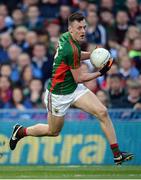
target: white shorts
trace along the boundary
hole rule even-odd
[[[44,98],[44,101],[46,105],[48,111],[51,111],[53,115],[58,116],[63,116],[65,115],[67,111],[70,106],[71,105],[79,98],[87,92],[90,91],[89,89],[82,84],[79,84],[75,91],[73,93],[66,95],[57,95],[52,93],[47,90],[46,90]]]

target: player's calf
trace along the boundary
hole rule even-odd
[[[12,134],[10,140],[9,145],[11,150],[14,150],[15,149],[17,144],[19,140],[26,136],[32,136],[37,137],[46,136],[50,136],[54,137],[58,136],[61,130],[59,129],[51,129],[51,131],[48,125],[38,124],[34,126],[27,128],[24,127],[18,124],[14,126]],[[28,129],[28,134],[27,132]]]

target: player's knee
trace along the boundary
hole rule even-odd
[[[108,111],[106,107],[104,106],[100,108],[99,108],[98,112],[98,116],[101,120],[102,119],[104,118],[104,120],[106,116],[107,118],[108,114]]]

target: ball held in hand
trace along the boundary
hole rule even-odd
[[[105,65],[106,65],[109,60],[111,56],[109,52],[109,51],[104,48],[98,48],[94,49],[90,56],[90,60],[94,67],[98,68],[99,69],[103,68],[104,66]]]

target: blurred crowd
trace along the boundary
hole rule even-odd
[[[67,20],[69,15],[73,12],[80,11],[86,16],[87,24],[86,40],[82,45],[82,50],[92,51],[97,46],[104,47],[108,49],[114,59],[114,63],[111,69],[106,75],[85,83],[86,86],[93,91],[106,106],[110,108],[126,108],[141,109],[141,2],[136,0],[61,0],[14,0],[10,1],[0,0],[0,108],[5,109],[12,108],[16,108],[21,110],[27,108],[44,108],[43,99],[44,91],[51,76],[54,55],[56,50],[57,44],[60,34],[66,32],[68,24]],[[82,71],[91,72],[95,70],[88,59],[85,63],[82,64]]]

